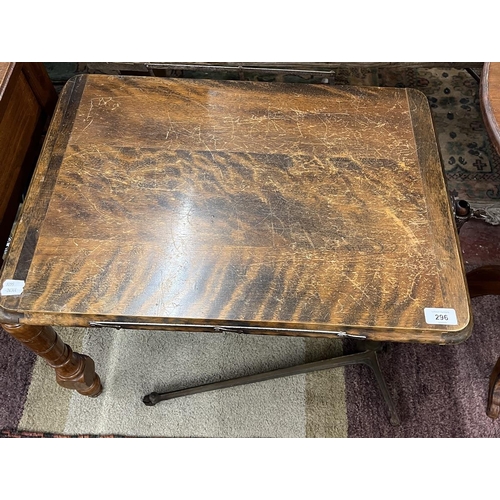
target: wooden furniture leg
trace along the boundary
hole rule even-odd
[[[495,419],[499,417],[500,413],[500,356],[490,376],[489,389],[488,399],[487,414],[490,418]]]
[[[70,347],[62,341],[53,328],[48,326],[41,326],[2,324],[2,328],[19,341],[46,361],[55,370],[57,383],[63,387],[73,389],[86,396],[97,397],[103,390],[99,376],[95,373],[94,361],[89,357],[72,351]]]
[[[485,295],[500,295],[500,266],[496,265],[492,266],[483,266],[472,271],[467,274],[467,278],[470,296],[475,297]],[[500,358],[499,358],[490,376],[488,401],[487,406],[487,414],[490,418],[495,419],[500,415]]]

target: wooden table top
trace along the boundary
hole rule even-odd
[[[480,96],[481,108],[484,121],[490,137],[498,153],[500,154],[500,129],[499,125],[500,121],[500,63],[485,63],[482,70]]]
[[[10,66],[11,66],[12,63],[2,62],[0,62],[0,87],[1,87],[5,79]]]
[[[471,332],[470,305],[456,233],[426,96],[410,89],[338,87],[334,86],[85,75],[72,78],[63,90],[2,273],[2,283],[9,278],[26,282],[20,295],[0,297],[2,321],[36,324],[87,326],[96,322],[181,330],[236,329],[246,332],[312,336],[361,335],[377,340],[447,343],[463,341]],[[433,308],[456,311],[448,318],[429,318]]]
[[[3,86],[5,81],[12,69],[15,63],[9,62],[0,62],[0,88]]]

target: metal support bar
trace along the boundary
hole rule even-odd
[[[465,68],[465,69],[469,75],[473,77],[475,81],[479,84],[481,80],[479,75],[471,68],[467,68],[469,67]]]
[[[213,65],[209,64],[165,63],[145,63],[145,67],[151,72],[155,69],[186,70],[212,72],[229,71],[233,71],[238,73],[240,79],[244,80],[245,76],[245,72],[254,72],[303,77],[318,77],[327,78],[330,84],[333,80],[336,73],[332,70],[320,70],[274,67],[256,66],[234,65]]]
[[[391,425],[400,425],[400,420],[398,415],[379,365],[376,350],[371,348],[371,345],[367,345],[368,349],[362,352],[294,366],[257,374],[222,381],[170,392],[160,393],[153,392],[143,397],[143,403],[148,406],[153,406],[162,401],[168,400],[200,393],[243,385],[265,381],[294,375],[358,364],[365,364],[373,370],[382,395],[389,409]]]

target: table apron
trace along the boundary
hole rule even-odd
[[[96,322],[90,322],[88,326],[95,327],[108,327],[118,329],[166,329],[177,330],[181,329],[195,331],[212,331],[228,333],[237,333],[244,334],[248,333],[263,334],[286,335],[323,335],[334,336],[340,338],[351,338],[366,339],[367,337],[363,335],[356,335],[348,333],[344,331],[316,330],[289,328],[269,327],[247,326],[224,326],[204,324],[171,324],[149,323],[119,322],[104,322],[98,321]]]

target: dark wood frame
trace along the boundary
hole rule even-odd
[[[52,115],[57,101],[57,93],[42,63],[36,62],[12,62],[8,63],[0,63],[0,145],[16,150],[8,156],[9,161],[1,162],[0,166],[3,172],[2,178],[9,181],[0,183],[0,198],[3,202],[0,212],[0,266],[3,261],[3,253],[17,213],[22,194],[26,190],[31,178],[42,144],[43,134]],[[31,116],[23,116],[23,113],[13,112],[12,106],[27,110],[31,104]],[[36,102],[34,110],[32,102]]]
[[[488,62],[483,65],[480,84],[480,101],[482,116],[490,138],[497,152],[500,154],[500,129],[497,119],[500,113],[500,109],[494,107],[491,97],[494,86],[497,93],[500,85],[500,64],[496,63],[492,71],[491,63]],[[475,297],[487,295],[500,295],[500,265],[490,265],[477,268],[467,274],[467,278],[470,296]],[[487,408],[487,415],[494,420],[500,416],[500,357],[490,375]]]
[[[500,295],[500,265],[495,265],[491,266],[483,266],[468,273],[467,276],[469,291],[471,297],[475,297],[487,295]],[[500,356],[490,376],[487,409],[487,415],[494,420],[500,416]]]
[[[487,129],[488,133],[497,152],[500,154],[500,128],[498,124],[496,115],[492,105],[490,93],[490,85],[491,63],[485,63],[482,70],[480,88],[480,101],[483,120]]]

